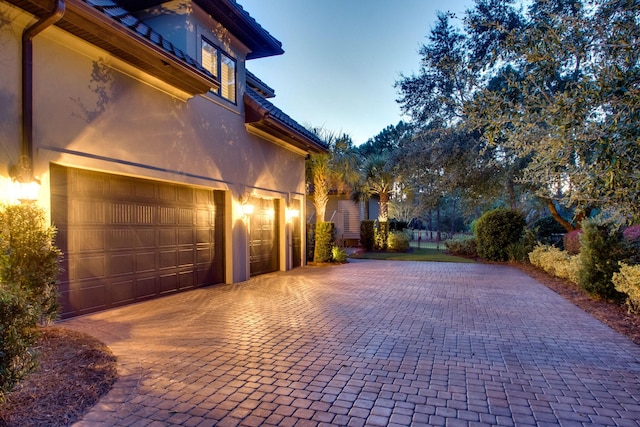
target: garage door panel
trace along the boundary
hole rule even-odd
[[[80,170],[51,164],[52,219],[59,230],[56,242],[64,253],[63,268],[59,281],[63,318],[156,297],[166,294],[225,281],[223,252],[215,249],[224,247],[222,208],[225,196],[222,192],[180,185]]]
[[[144,253],[136,253],[136,272],[140,273],[145,272],[151,271],[155,271],[158,267],[156,264],[156,252],[148,252]]]

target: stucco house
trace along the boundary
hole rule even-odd
[[[304,264],[305,156],[328,150],[324,143],[268,101],[275,91],[246,69],[246,61],[283,54],[281,43],[259,24],[235,0],[0,0],[0,202],[9,203],[30,197],[21,192],[35,189],[32,198],[46,210],[58,231],[57,244],[65,254],[59,283],[64,318],[97,311],[213,284],[242,282],[257,274],[294,268]]]

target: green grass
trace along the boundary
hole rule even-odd
[[[355,254],[351,256],[352,258],[363,259],[386,260],[409,261],[420,261],[443,262],[472,263],[475,261],[474,260],[448,254],[440,250],[433,248],[413,248],[408,252],[404,253],[388,252],[364,252]]]

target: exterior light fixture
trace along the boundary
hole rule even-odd
[[[250,204],[243,204],[242,209],[243,213],[245,216],[252,215],[254,212],[254,205]]]
[[[293,220],[294,218],[298,218],[300,214],[300,211],[297,209],[291,208],[287,208],[286,211],[286,217],[288,222],[294,221]]]
[[[22,203],[31,203],[37,200],[40,188],[40,182],[33,177],[30,158],[26,156],[21,156],[17,164],[12,167],[10,171],[10,175],[12,180],[12,188],[13,198],[18,200]]]
[[[239,203],[240,201],[243,216],[248,216],[253,214],[254,212],[254,205],[250,203],[251,196],[249,192],[248,191],[244,191],[239,198]]]

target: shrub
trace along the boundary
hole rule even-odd
[[[317,222],[315,230],[315,239],[314,262],[318,263],[331,261],[332,255],[332,249],[335,239],[335,224],[331,222]]]
[[[533,250],[536,244],[536,235],[534,231],[529,229],[530,230],[525,230],[522,236],[518,242],[512,243],[507,246],[508,260],[514,262],[529,262],[528,254]]]
[[[608,221],[594,220],[584,220],[583,225],[583,234],[581,240],[580,260],[581,264],[578,280],[581,287],[593,295],[606,299],[621,300],[623,295],[616,290],[612,282],[612,275],[619,270],[619,261],[623,260],[625,253],[625,247],[620,230],[614,223]]]
[[[478,221],[476,227],[476,234],[478,255],[483,258],[490,261],[506,261],[509,255],[507,248],[512,243],[518,242],[522,235],[526,222],[522,214],[518,212],[502,208],[499,208],[485,213]]]
[[[332,259],[334,262],[341,263],[346,263],[347,261],[348,256],[345,250],[342,248],[338,246],[333,246],[332,249]]]
[[[566,233],[566,229],[561,225],[551,216],[547,216],[537,220],[531,224],[531,228],[535,233],[536,240],[545,245],[553,245],[557,246],[561,244],[563,240],[558,237]]]
[[[449,252],[456,255],[469,256],[477,257],[477,249],[476,240],[475,236],[469,235],[458,235],[445,241],[445,246]]]
[[[38,337],[37,323],[38,319],[38,311],[31,305],[27,301],[24,293],[15,293],[1,286],[0,289],[0,404],[4,399],[4,394],[9,391],[23,378],[36,367],[36,358],[32,350]]]
[[[362,220],[360,227],[360,239],[362,246],[365,251],[372,251],[374,247],[375,241],[375,221],[371,220]]]
[[[15,293],[24,294],[26,302],[32,305],[36,311],[39,320],[47,322],[57,318],[59,308],[58,295],[56,284],[61,254],[60,250],[52,244],[55,236],[55,229],[46,225],[44,210],[34,205],[9,205],[0,209],[0,285]]]
[[[389,235],[387,241],[387,249],[392,251],[401,252],[408,252],[410,245],[410,238],[408,234],[404,232],[392,231]]]
[[[529,259],[531,264],[542,269],[551,275],[569,280],[574,283],[578,284],[578,274],[580,267],[578,256],[571,256],[565,251],[563,251],[556,247],[551,245],[546,245],[538,244],[529,254]]]
[[[640,313],[640,265],[628,265],[624,263],[620,263],[620,271],[613,274],[612,281],[617,291],[626,294],[626,299],[625,304],[627,305],[629,312]]]
[[[580,253],[580,239],[583,231],[579,229],[578,230],[574,230],[567,233],[563,238],[564,245],[564,249],[571,255],[576,255]]]

